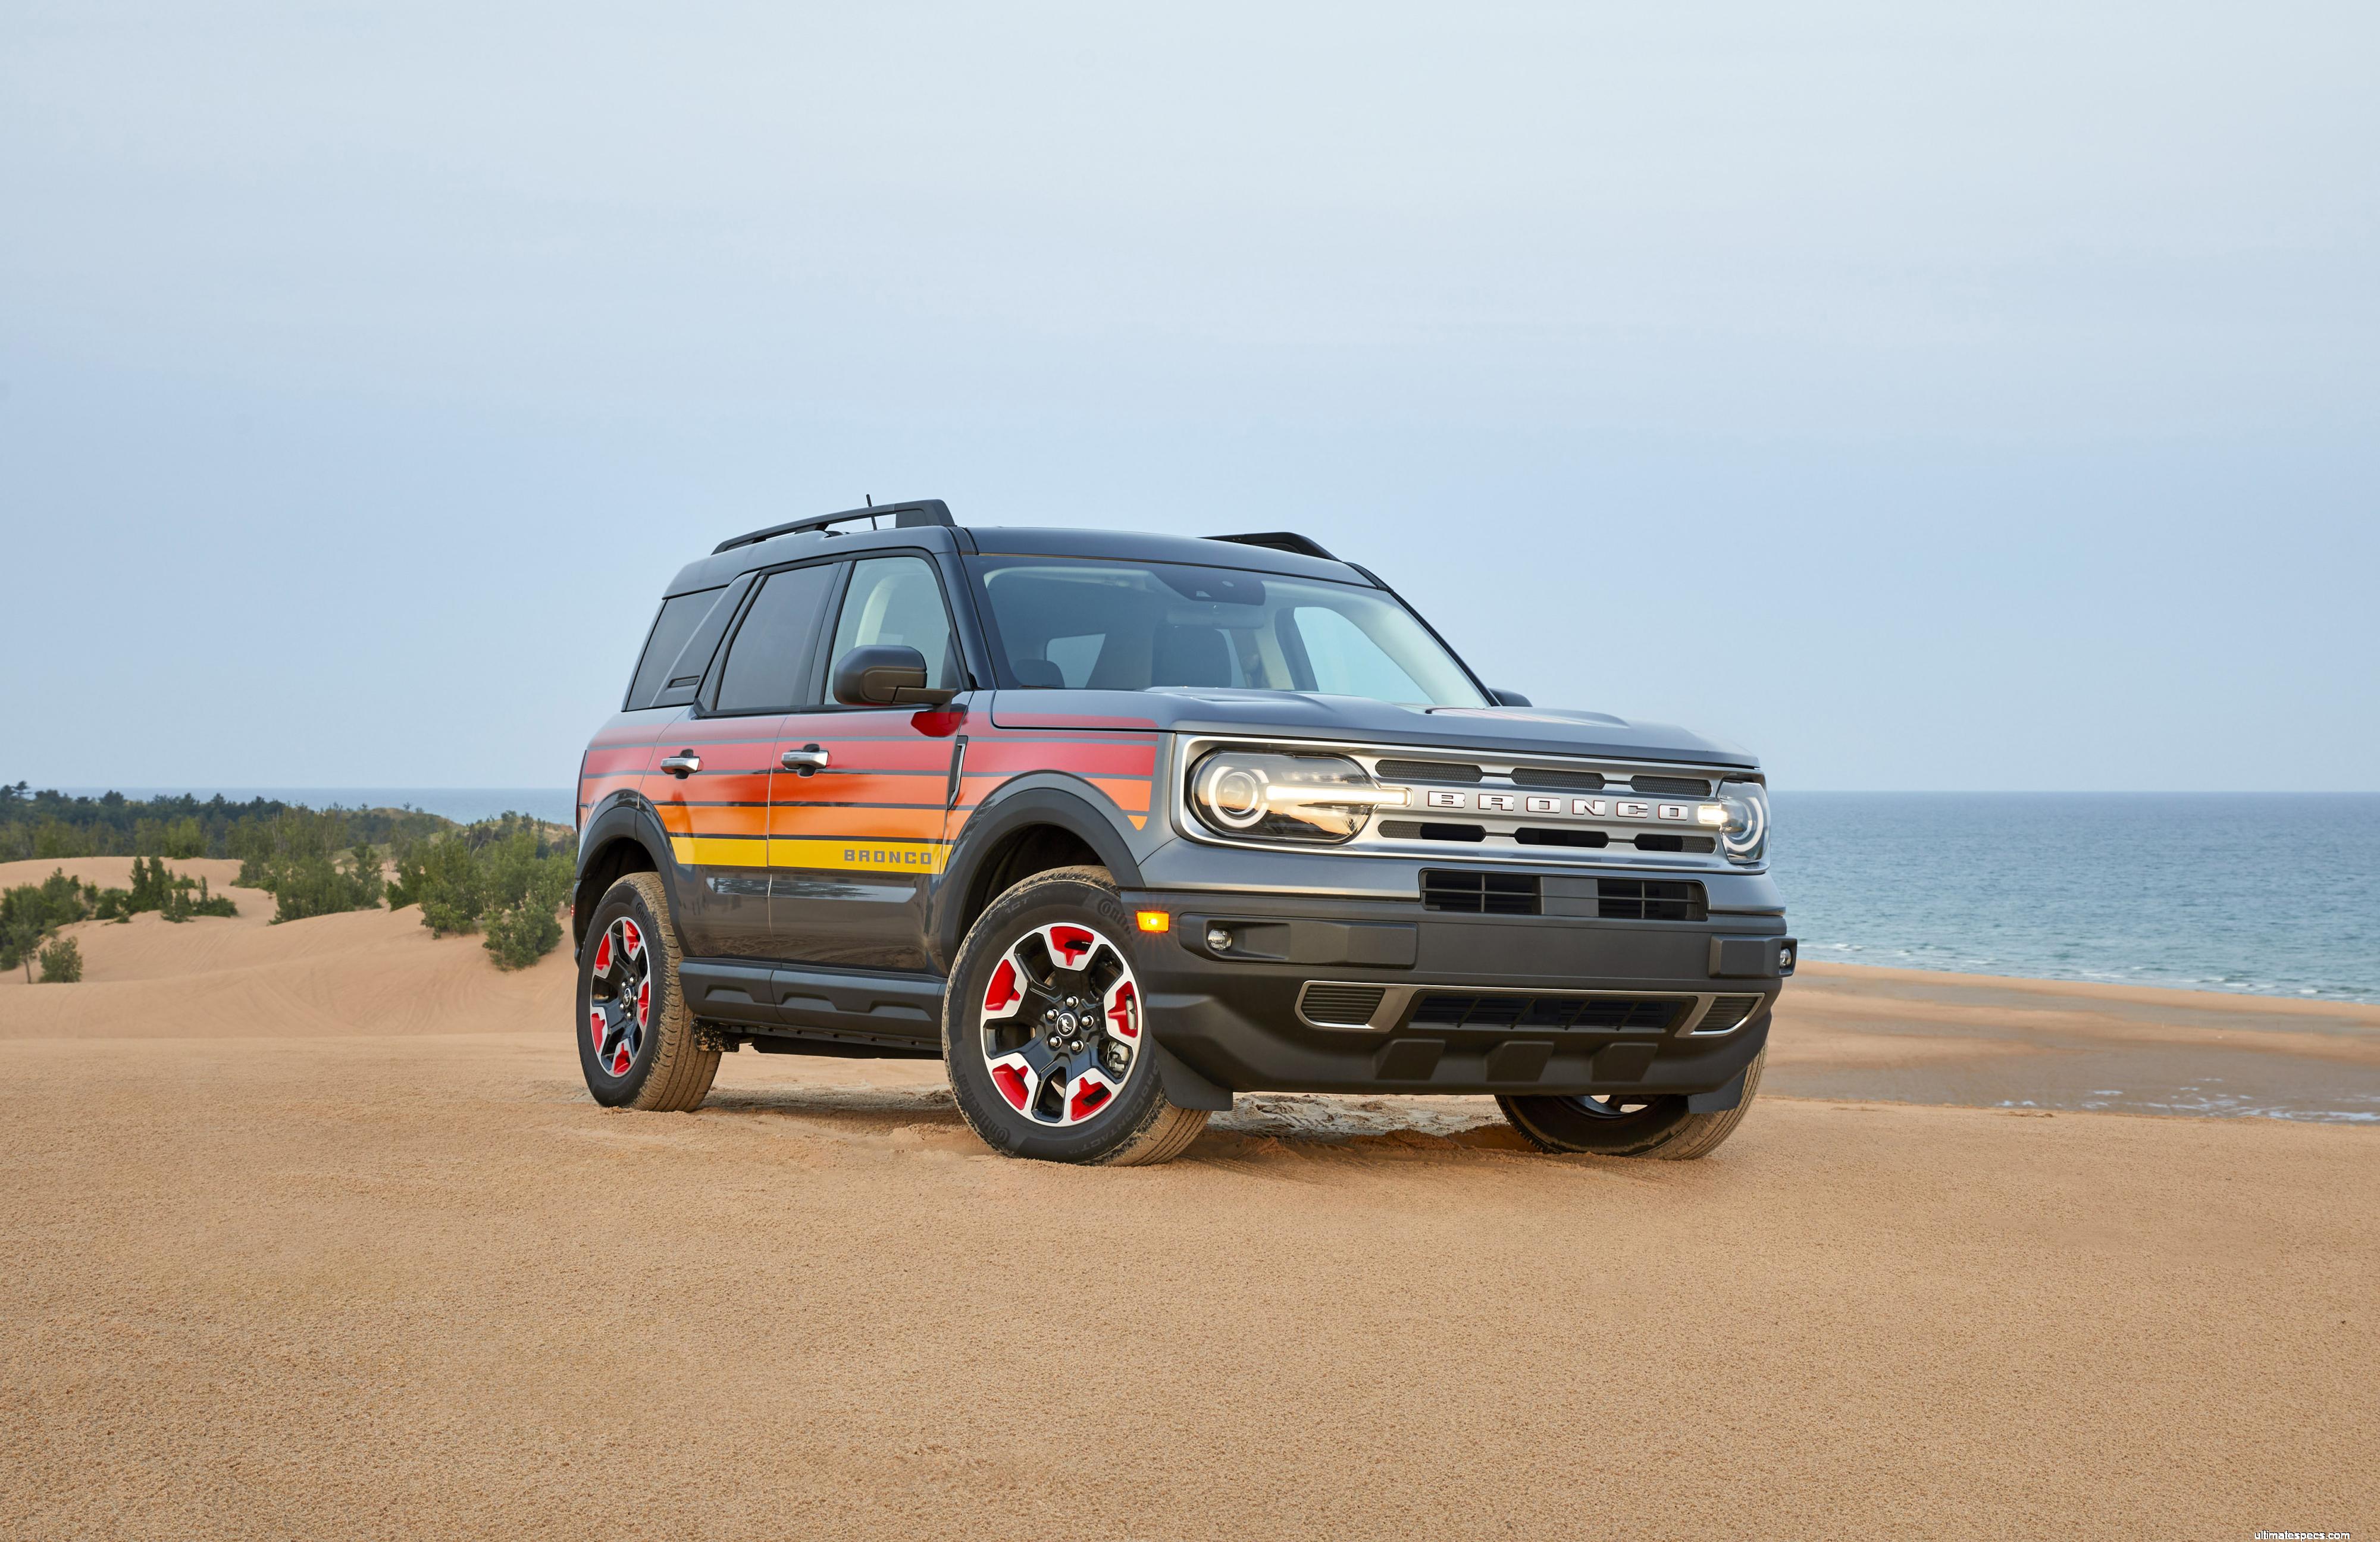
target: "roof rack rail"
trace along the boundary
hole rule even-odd
[[[829,531],[832,526],[866,519],[872,520],[888,515],[893,516],[895,528],[932,526],[952,527],[955,525],[945,501],[931,499],[869,506],[772,526],[727,540],[714,548],[713,554],[789,534]]]
[[[1340,561],[1331,552],[1311,539],[1293,532],[1278,531],[1213,536],[1209,539],[1287,552],[1331,561]]]

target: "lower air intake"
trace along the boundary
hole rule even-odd
[[[1761,999],[1758,995],[1726,995],[1715,998],[1689,1032],[1695,1034],[1717,1034],[1729,1032],[1742,1026],[1758,1005]]]
[[[1604,919],[1699,921],[1708,918],[1705,886],[1694,881],[1602,879],[1597,883],[1598,917]]]
[[[1331,1026],[1366,1027],[1378,1011],[1386,993],[1385,988],[1318,984],[1310,984],[1305,989],[1299,1003],[1300,1014],[1310,1023]]]
[[[1537,876],[1467,869],[1424,869],[1420,876],[1421,894],[1425,908],[1450,913],[1512,915],[1540,915],[1539,885]]]
[[[1443,991],[1423,994],[1408,1026],[1480,1029],[1524,1028],[1622,1032],[1666,1032],[1693,1002],[1692,997],[1653,997],[1566,993],[1536,995],[1515,992],[1473,994]]]

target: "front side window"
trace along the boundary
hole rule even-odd
[[[835,630],[830,656],[830,673],[855,648],[875,645],[903,646],[916,649],[925,661],[929,688],[962,689],[962,672],[955,637],[933,567],[914,555],[863,559],[855,564]]]
[[[1490,704],[1447,650],[1396,600],[1375,589],[1224,568],[1100,559],[980,558],[970,562],[997,632],[1008,685],[1015,687],[1135,690],[1172,687],[1232,687],[1354,696],[1409,705],[1479,707]]]
[[[768,576],[746,613],[727,651],[712,709],[722,713],[784,711],[808,704],[812,649],[833,572],[832,564],[783,570]]]

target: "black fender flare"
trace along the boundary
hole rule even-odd
[[[1088,844],[1123,890],[1143,887],[1137,861],[1117,815],[1108,813],[1080,793],[1046,783],[997,793],[970,814],[930,893],[925,940],[936,967],[947,976],[962,939],[966,898],[981,877],[984,865],[1008,836],[1029,825],[1051,825],[1064,830]]]
[[[621,793],[597,809],[580,833],[571,893],[574,918],[590,914],[602,895],[587,892],[589,867],[597,855],[624,839],[643,848],[661,878],[674,925],[677,923],[679,885],[686,880],[652,804],[634,793]],[[574,953],[584,937],[574,936]],[[574,919],[574,932],[580,930]]]

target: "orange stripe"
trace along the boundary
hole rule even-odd
[[[809,807],[780,803],[770,811],[769,833],[781,837],[848,837],[875,840],[933,841],[942,836],[943,813],[939,809],[852,808]]]
[[[668,811],[680,815],[686,821],[682,825],[674,823],[664,815],[664,828],[673,832],[710,836],[762,836],[770,833],[770,810],[764,807],[738,806],[723,807],[682,807]]]
[[[1123,810],[1133,813],[1146,813],[1151,808],[1153,782],[1144,779],[1091,777],[1082,779],[1099,790]],[[1013,778],[1004,776],[965,777],[962,781],[958,804],[963,809],[977,807],[991,797]]]
[[[1104,793],[1122,808],[1129,812],[1146,812],[1150,807],[1151,781],[1145,779],[1124,779],[1094,777],[1087,779]]]

